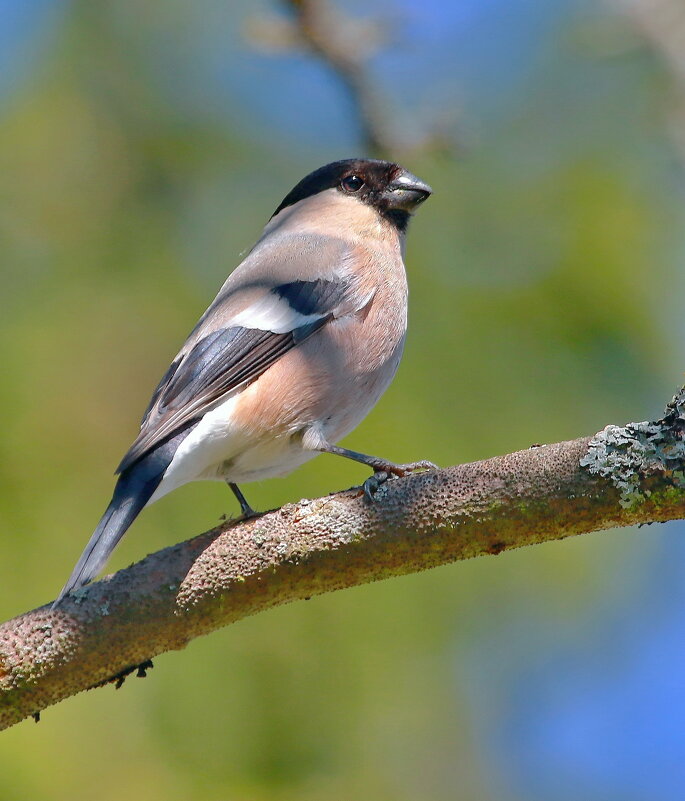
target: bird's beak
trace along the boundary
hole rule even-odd
[[[383,194],[388,203],[390,208],[403,210],[410,213],[433,193],[431,187],[411,173],[403,170],[388,184],[387,188]]]

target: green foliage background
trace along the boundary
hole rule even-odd
[[[193,16],[192,5],[123,3],[114,15],[102,3],[72,3],[29,79],[0,106],[0,234],[2,269],[0,336],[0,615],[12,616],[54,598],[110,496],[113,469],[133,437],[151,390],[192,325],[287,190],[309,169],[346,154],[326,147],[302,148],[241,117],[239,102],[223,116],[181,113],[166,98],[142,54],[159,47],[170,60]],[[599,609],[629,607],[645,581],[642,566],[659,535],[652,530],[609,533],[485,559],[323,597],[263,614],[158,659],[148,679],[81,695],[1,735],[0,799],[277,799],[514,799],[503,762],[483,749],[482,727],[495,723],[507,702],[495,680],[475,699],[469,665],[484,648],[504,674],[535,656],[540,629],[583,638]],[[407,257],[411,294],[410,338],[399,376],[376,410],[347,441],[348,446],[401,461],[428,458],[445,465],[591,433],[607,424],[657,415],[683,376],[679,309],[682,187],[673,149],[663,134],[668,85],[657,64],[639,51],[609,61],[587,53],[572,37],[552,45],[512,109],[476,135],[462,154],[419,149],[406,164],[436,190],[412,225]],[[112,570],[215,524],[220,514],[237,512],[230,493],[217,484],[186,487],[144,513],[109,564]],[[322,457],[290,477],[245,488],[252,503],[260,509],[358,483],[365,474],[340,460]],[[577,114],[596,121],[584,135],[570,144],[568,129]],[[522,631],[517,648],[498,648],[499,635],[514,625]],[[561,57],[571,51],[583,65],[578,85],[574,64]],[[239,29],[246,4],[237,4],[232,24]]]

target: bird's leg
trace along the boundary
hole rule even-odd
[[[241,509],[241,515],[243,519],[247,519],[251,517],[257,516],[258,513],[253,510],[240,489],[235,483],[228,481],[226,482],[239,502]]]
[[[396,464],[380,458],[363,454],[325,442],[320,442],[316,449],[328,453],[341,456],[365,464],[373,470],[374,474],[365,481],[363,487],[365,495],[369,500],[373,500],[374,495],[377,490],[391,475],[404,476],[419,470],[437,469],[436,465],[429,461],[425,460],[407,464]]]

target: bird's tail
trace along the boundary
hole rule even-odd
[[[163,443],[128,468],[120,475],[111,501],[89,541],[71,575],[52,607],[55,608],[68,593],[88,583],[99,573],[117,544],[156,490],[180,443],[189,432],[186,430]]]

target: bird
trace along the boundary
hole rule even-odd
[[[431,187],[395,162],[357,157],[329,163],[308,174],[284,197],[246,258],[233,270],[160,381],[143,416],[139,434],[119,465],[112,499],[54,605],[95,578],[141,510],[189,481],[224,480],[237,498],[243,519],[255,515],[238,484],[286,475],[321,452],[337,455],[362,463],[374,472],[364,483],[364,494],[372,501],[380,485],[391,476],[436,467],[426,460],[403,465],[343,448],[336,443],[350,433],[372,409],[391,382],[400,362],[406,334],[408,285],[404,263],[405,239],[410,216],[432,193]]]

